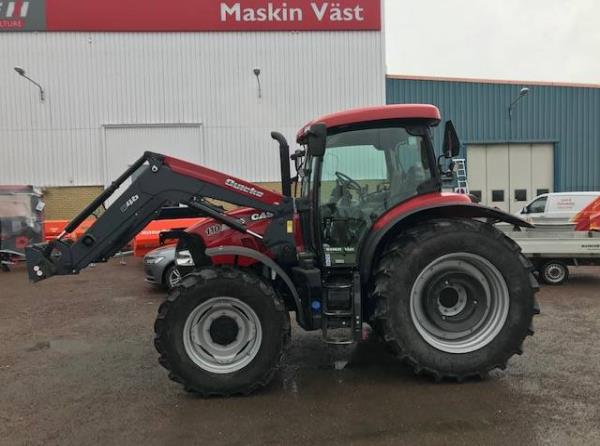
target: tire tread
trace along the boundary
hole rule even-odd
[[[281,349],[273,367],[265,371],[261,377],[244,388],[233,390],[224,389],[216,391],[212,390],[208,391],[186,381],[183,376],[176,373],[171,364],[167,347],[167,325],[166,321],[169,313],[169,309],[185,296],[181,291],[182,287],[187,289],[196,287],[200,285],[209,285],[211,281],[219,279],[236,280],[243,282],[249,285],[257,285],[266,297],[272,299],[278,312],[285,313],[285,307],[282,300],[271,286],[257,276],[242,270],[226,266],[218,267],[211,266],[190,274],[183,279],[179,286],[174,288],[170,291],[166,300],[160,305],[154,327],[154,345],[159,355],[158,361],[168,372],[169,379],[183,386],[185,391],[196,394],[202,397],[227,397],[237,395],[248,395],[268,385],[280,367],[285,357],[285,346],[289,345],[291,336],[290,331],[289,317],[283,315],[286,323],[282,324],[281,341],[284,348]]]
[[[468,230],[481,233],[488,237],[492,237],[518,256],[519,260],[529,277],[529,286],[535,294],[539,289],[539,285],[534,273],[535,268],[528,258],[523,255],[519,245],[500,231],[487,224],[474,220],[458,218],[433,220],[409,229],[392,239],[384,249],[380,262],[375,266],[372,297],[376,299],[373,317],[374,326],[395,356],[412,368],[417,375],[428,375],[438,382],[444,379],[454,380],[460,382],[473,377],[485,378],[490,371],[496,369],[506,369],[508,360],[513,356],[523,354],[522,345],[526,337],[534,334],[532,326],[527,330],[525,335],[520,339],[518,348],[507,352],[499,363],[490,364],[470,373],[453,373],[436,370],[419,363],[417,359],[401,348],[401,344],[397,341],[388,321],[387,313],[388,309],[388,300],[392,297],[385,293],[390,289],[393,278],[390,272],[390,267],[395,260],[404,257],[416,245],[422,243],[434,233],[444,230],[450,224],[463,224]],[[540,313],[540,308],[534,294],[531,317]]]

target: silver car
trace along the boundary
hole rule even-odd
[[[176,250],[175,246],[168,246],[155,249],[151,251],[144,256],[144,269],[146,277],[146,282],[169,289],[177,285],[181,279],[181,275],[175,263],[175,254]]]

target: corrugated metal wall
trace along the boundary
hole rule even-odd
[[[432,103],[440,108],[443,119],[452,119],[463,142],[481,142],[488,143],[514,141],[551,141],[555,143],[555,190],[560,191],[583,190],[600,190],[600,88],[552,85],[456,81],[427,79],[409,79],[388,77],[386,81],[387,103]],[[509,119],[508,109],[511,102],[525,86],[530,88],[530,93],[515,106],[511,123]],[[435,132],[436,143],[441,143],[442,125]]]
[[[385,70],[383,32],[274,32],[270,33],[0,33],[0,183],[31,183],[45,186],[103,184],[103,124],[203,124],[203,164],[254,181],[277,180],[279,171],[276,146],[269,136],[271,130],[280,130],[292,141],[297,130],[307,121],[321,114],[351,107],[385,102]],[[40,104],[38,90],[12,70],[12,66],[22,66],[30,76],[43,85],[46,91],[46,102]],[[262,98],[258,98],[256,78],[251,70],[261,68]]]

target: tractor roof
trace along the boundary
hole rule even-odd
[[[440,112],[434,105],[426,104],[395,104],[393,105],[376,106],[352,109],[326,115],[311,121],[304,126],[297,134],[297,139],[301,140],[307,129],[314,123],[324,123],[329,128],[345,125],[366,122],[393,119],[424,119],[429,120],[436,124],[441,120]]]

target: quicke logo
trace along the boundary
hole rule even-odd
[[[249,186],[239,183],[234,180],[230,178],[228,178],[225,182],[226,185],[232,188],[246,193],[257,197],[261,197],[265,194],[264,193],[258,190],[257,190],[253,187]]]

